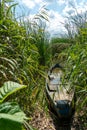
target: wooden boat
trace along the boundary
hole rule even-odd
[[[62,118],[70,118],[72,115],[75,108],[75,93],[73,88],[72,90],[69,83],[64,83],[62,82],[62,78],[63,74],[62,67],[57,64],[58,65],[56,65],[53,67],[52,68],[48,73],[48,76],[46,80],[46,92],[47,98],[49,102],[50,105],[56,113],[57,117]]]

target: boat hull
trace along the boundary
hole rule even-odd
[[[61,82],[62,70],[58,71],[53,71],[56,69],[54,68],[55,69],[51,71],[51,74],[48,74],[48,76],[46,80],[46,95],[48,103],[48,104],[53,110],[58,118],[64,119],[68,118],[67,119],[71,118],[74,113],[75,109],[75,92],[73,88],[69,93],[68,91],[70,86],[67,86],[70,84],[65,84]],[[67,92],[66,89],[66,88],[68,88]]]

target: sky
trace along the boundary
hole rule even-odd
[[[22,14],[20,13],[23,12],[25,13],[27,17],[25,18],[33,18],[34,15],[37,14],[41,7],[45,5],[45,6],[48,10],[47,11],[49,19],[49,22],[47,22],[47,29],[51,34],[52,35],[64,34],[66,31],[64,27],[64,26],[63,22],[64,23],[66,18],[68,15],[72,15],[76,13],[75,11],[76,11],[73,7],[73,6],[77,9],[78,13],[81,13],[86,11],[87,9],[87,0],[16,0],[19,4],[17,10],[18,14]],[[23,9],[21,8],[22,6],[23,8]]]

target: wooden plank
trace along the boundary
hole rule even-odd
[[[57,69],[54,69],[50,75],[49,74],[50,78],[51,79],[47,78],[47,80],[48,86],[50,91],[49,92],[50,97],[55,101],[58,100],[67,100],[72,101],[72,99],[74,95],[74,91],[72,89],[70,92],[68,91],[70,87],[68,83],[67,84],[63,84],[61,81],[61,78],[63,74],[61,70]]]

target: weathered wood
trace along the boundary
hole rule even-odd
[[[51,97],[54,101],[59,100],[67,100],[72,101],[73,95],[74,95],[74,91],[73,90],[69,91],[70,85],[69,87],[69,83],[65,84],[64,85],[61,81],[62,73],[62,71],[58,69],[54,69],[52,73],[51,75],[50,73],[50,78],[52,79],[47,78],[47,82],[50,90],[52,92],[49,92],[49,93]],[[53,91],[54,90],[56,91]]]
[[[56,112],[56,114],[57,114],[59,118],[63,118],[63,117],[65,118],[69,116],[69,118],[72,114],[72,107],[74,96],[74,89],[72,89],[70,88],[70,84],[68,83],[62,83],[61,79],[63,75],[63,73],[61,69],[59,68],[54,68],[51,72],[50,74],[50,71],[46,80],[46,93],[49,101],[51,105]]]

